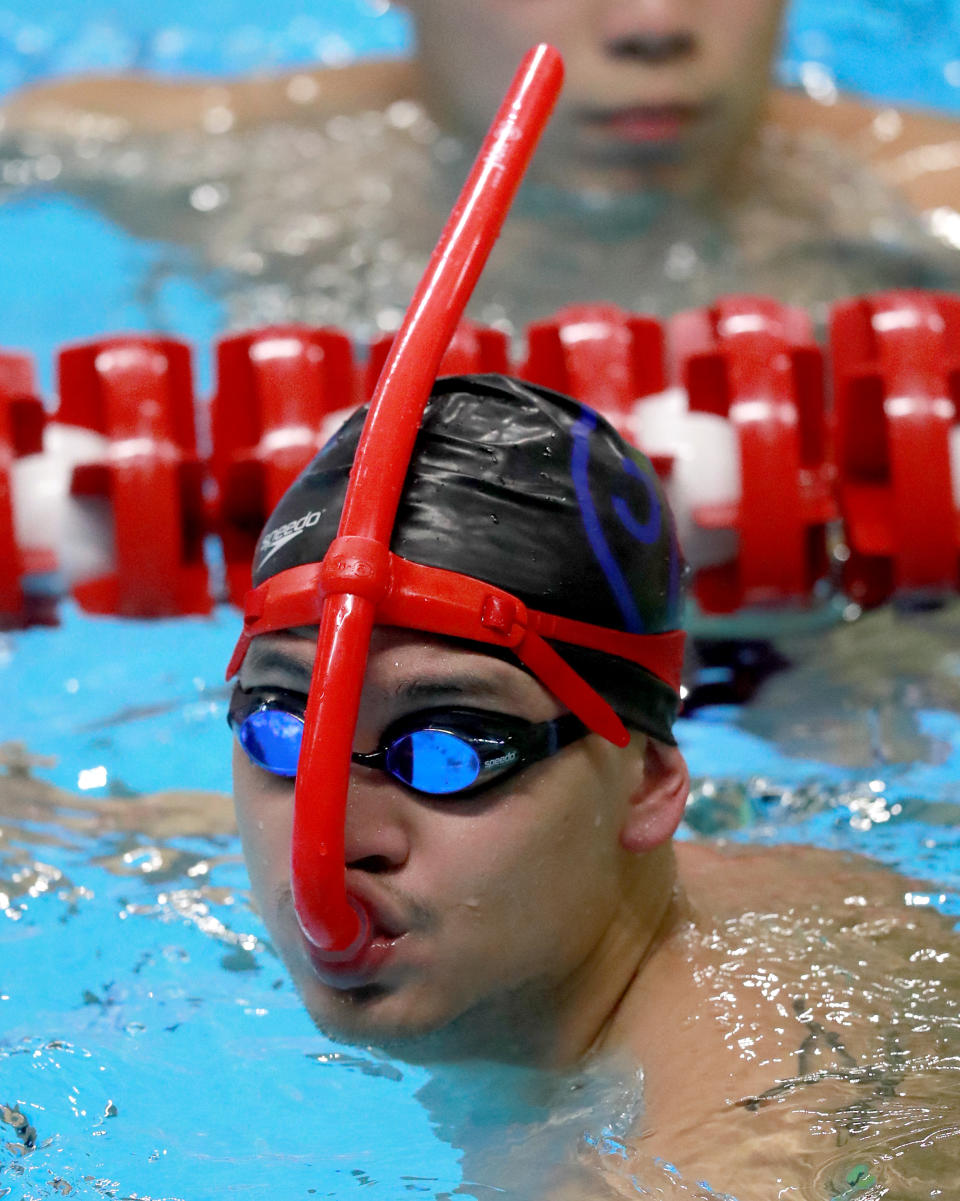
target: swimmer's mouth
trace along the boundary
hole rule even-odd
[[[370,985],[395,954],[399,945],[408,932],[398,923],[373,912],[371,916],[371,936],[355,955],[346,960],[334,960],[325,952],[305,942],[305,948],[315,974],[325,984],[340,991],[353,991]]]
[[[618,140],[640,144],[664,144],[678,141],[690,128],[704,117],[708,111],[707,106],[677,103],[660,105],[640,105],[617,109],[589,111],[583,114],[584,122],[589,129],[610,135]]]

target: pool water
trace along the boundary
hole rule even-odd
[[[227,808],[229,742],[222,671],[237,632],[237,613],[223,607],[211,619],[145,623],[90,619],[66,604],[61,627],[0,636],[0,734],[5,812],[0,827],[0,1187],[0,1197],[130,1197],[200,1201],[223,1197],[442,1197],[459,1187],[464,1170],[459,1137],[436,1120],[434,1080],[424,1070],[328,1042],[310,1025],[248,901],[246,876]],[[794,671],[773,680],[750,709],[714,707],[681,722],[680,739],[696,779],[683,837],[816,846],[866,854],[930,885],[913,887],[913,903],[960,917],[960,683],[956,606],[924,619],[884,615],[798,644]],[[125,7],[63,1],[37,22],[36,4],[0,6],[0,87],[66,70],[142,67],[222,73],[353,53],[401,51],[409,34],[395,11],[358,0],[325,0],[322,26],[296,3],[187,5],[174,0]],[[48,372],[53,345],[108,328],[177,327],[207,345],[225,320],[217,287],[166,247],[129,235],[80,202],[39,197],[0,211],[6,282],[0,313],[4,341],[34,349]],[[922,101],[960,111],[960,14],[955,0],[829,5],[803,0],[792,8],[781,69],[786,79],[808,79],[813,68],[879,97]],[[636,1080],[601,1085],[547,1134],[537,1103],[488,1118],[498,1145],[535,1148],[516,1171],[590,1147],[617,1158],[624,1115],[643,1106]],[[720,1193],[647,1164],[652,1196],[718,1197]],[[948,1120],[933,1116],[921,1136],[954,1149],[960,1139]],[[88,269],[73,275],[62,266],[77,240],[91,251]],[[488,1178],[466,1195],[526,1197],[522,1183],[508,1194]],[[130,291],[129,277],[157,279],[148,296]],[[921,1195],[949,1197],[955,1174]],[[201,385],[209,383],[209,360],[201,357]],[[57,296],[55,320],[42,296]],[[956,1064],[938,1065],[949,1082]],[[176,790],[158,803],[147,794]]]

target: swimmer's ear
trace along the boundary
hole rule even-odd
[[[646,736],[642,755],[636,757],[637,780],[630,798],[629,811],[620,833],[621,845],[630,852],[639,853],[650,851],[669,840],[675,832],[683,815],[689,790],[689,770],[679,749]]]

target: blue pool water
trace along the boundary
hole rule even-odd
[[[76,803],[34,792],[0,824],[0,1104],[17,1105],[36,1130],[36,1148],[27,1151],[10,1123],[0,1124],[0,1197],[130,1197],[200,1201],[228,1196],[396,1199],[450,1193],[460,1181],[459,1156],[419,1099],[426,1073],[328,1043],[310,1025],[246,898],[246,877],[234,835],[160,824],[142,794],[169,789],[223,791],[229,787],[223,667],[236,634],[237,614],[224,607],[210,619],[144,623],[90,619],[67,605],[60,629],[0,635],[0,743],[21,742],[36,759],[35,778],[76,794]],[[902,759],[879,736],[871,753],[853,766],[838,761],[821,741],[799,755],[795,738],[757,732],[737,709],[713,709],[681,724],[680,737],[697,781],[685,836],[719,830],[740,841],[809,844],[864,853],[930,882],[930,904],[960,916],[960,718],[948,699],[904,690],[895,701],[922,751]],[[229,72],[360,53],[402,52],[410,34],[397,12],[359,0],[323,0],[307,17],[298,2],[188,4],[180,0],[117,6],[74,0],[46,6],[6,1],[0,7],[0,88],[80,69]],[[219,303],[188,269],[169,271],[150,305],[135,303],[122,286],[125,272],[142,272],[160,252],[71,201],[30,202],[30,238],[23,237],[25,208],[0,216],[6,282],[1,342],[29,346],[48,363],[53,345],[93,333],[88,313],[109,314],[112,328],[151,328],[160,306],[204,344],[221,328]],[[837,4],[798,0],[791,12],[780,71],[791,82],[817,63],[843,85],[883,98],[923,102],[960,112],[960,4],[955,0],[906,0]],[[886,716],[849,681],[838,680],[838,716],[880,727]],[[63,302],[56,328],[37,324],[30,297],[56,289]],[[73,274],[63,267],[77,234],[96,249],[94,268]]]

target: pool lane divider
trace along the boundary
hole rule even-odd
[[[651,459],[664,480],[691,569],[691,591],[703,616],[815,607],[833,594],[867,609],[894,598],[925,601],[957,591],[960,514],[960,297],[916,290],[878,293],[834,305],[825,348],[816,342],[808,313],[763,297],[728,296],[664,322],[605,304],[572,304],[526,329],[525,348],[514,354],[504,332],[460,321],[440,362],[439,373],[506,371],[559,390],[595,407]],[[216,344],[217,380],[204,441],[205,411],[194,403],[190,347],[165,336],[115,336],[65,348],[58,357],[59,402],[50,414],[38,397],[30,356],[0,350],[0,627],[56,624],[57,599],[71,593],[83,611],[143,618],[207,613],[215,599],[242,603],[257,535],[278,499],[348,412],[369,397],[395,339],[381,336],[363,356],[343,331],[289,324],[228,335]],[[226,567],[226,592],[213,598],[203,556],[204,538],[219,538]]]

